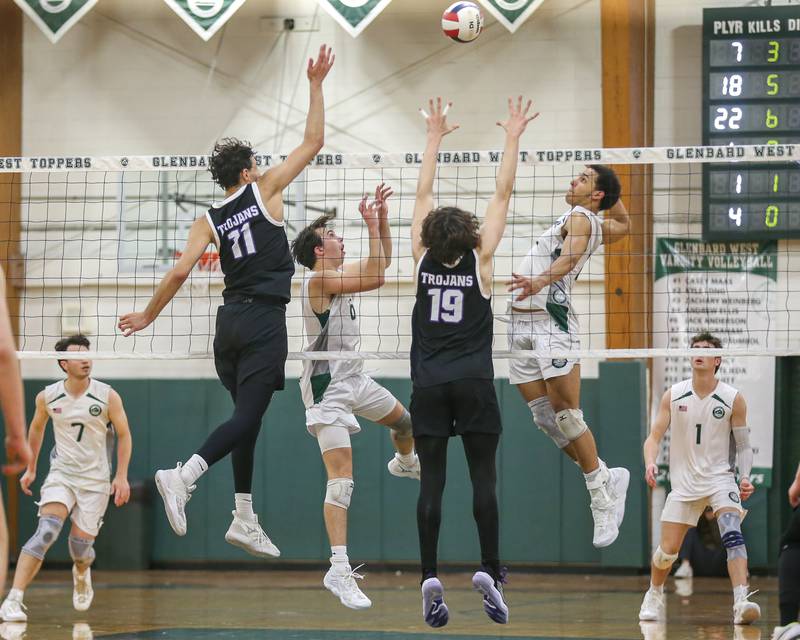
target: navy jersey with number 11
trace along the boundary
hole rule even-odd
[[[433,260],[426,251],[419,263],[416,278],[417,290],[412,319],[411,373],[413,386],[425,387],[468,378],[494,379],[492,359],[493,317],[489,295],[485,295],[481,289],[478,253],[474,250],[465,254],[456,265],[449,267]]]

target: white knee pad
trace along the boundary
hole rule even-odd
[[[653,565],[658,569],[664,570],[669,569],[678,558],[678,553],[672,554],[668,554],[664,553],[660,546],[658,546],[652,557]]]
[[[94,540],[73,536],[69,536],[68,543],[71,558],[76,562],[84,564],[90,564],[95,558],[95,551],[93,548]]]
[[[558,428],[568,440],[571,442],[577,439],[589,429],[584,420],[582,411],[578,409],[566,409],[556,413],[556,423]]]
[[[561,450],[571,444],[569,440],[556,425],[556,415],[547,396],[543,396],[527,403],[532,413],[534,422],[537,427],[555,442],[555,443]]]
[[[394,424],[389,427],[396,432],[399,437],[410,437],[412,434],[412,424],[410,414],[408,410],[404,409],[404,412],[400,419]]]
[[[351,448],[350,432],[348,428],[340,425],[316,426],[316,434],[319,446],[322,453],[333,449],[342,448]]]
[[[44,515],[39,518],[38,526],[32,537],[26,542],[22,549],[26,553],[42,561],[46,553],[56,540],[63,526],[63,520],[55,515]]]
[[[355,481],[349,478],[336,478],[328,481],[325,499],[325,503],[342,508],[346,510],[349,508]]]
[[[747,555],[745,543],[741,530],[741,515],[736,512],[726,511],[719,515],[717,519],[720,531],[722,543],[726,550],[728,560],[739,558],[747,559]]]

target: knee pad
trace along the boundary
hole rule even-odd
[[[671,554],[667,554],[658,546],[652,557],[653,565],[658,569],[664,570],[669,569],[678,558],[678,553]]]
[[[584,420],[582,411],[578,409],[566,409],[556,413],[556,423],[558,428],[567,439],[571,442],[577,439],[589,429]]]
[[[741,515],[737,512],[726,511],[717,518],[723,545],[726,550],[728,561],[738,558],[742,558],[746,559],[747,555],[744,538],[741,531]]]
[[[544,433],[553,440],[556,445],[561,449],[569,445],[570,441],[558,427],[556,424],[556,415],[547,396],[543,396],[527,403],[532,413],[535,425]]]
[[[73,536],[69,536],[68,543],[71,558],[76,562],[79,562],[83,564],[90,564],[95,558],[95,551],[93,548],[94,540]]]
[[[51,515],[44,515],[39,518],[38,526],[32,537],[26,542],[22,549],[26,553],[42,561],[46,553],[56,540],[63,526],[63,520],[57,516]]]
[[[325,499],[325,503],[333,505],[347,510],[350,506],[351,498],[354,486],[354,481],[349,478],[338,478],[328,481]]]
[[[412,433],[412,424],[410,414],[408,410],[404,408],[404,413],[398,421],[389,427],[396,432],[399,437],[410,437]]]

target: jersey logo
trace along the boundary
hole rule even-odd
[[[556,368],[561,368],[565,367],[567,363],[567,359],[552,359],[551,362],[552,366]]]
[[[89,409],[89,413],[94,417],[99,416],[102,410],[100,406],[95,404],[96,405],[91,405]]]
[[[678,409],[679,409],[680,412],[687,412],[688,410],[688,406],[686,405],[679,405]]]
[[[725,415],[725,411],[722,407],[718,406],[713,409],[712,414],[715,418],[720,419],[724,417]]]
[[[739,504],[740,500],[739,495],[735,492],[729,492],[728,496],[733,502]]]

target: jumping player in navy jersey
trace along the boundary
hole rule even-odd
[[[212,465],[231,452],[236,500],[233,521],[224,539],[258,557],[281,555],[263,530],[253,509],[251,491],[254,451],[262,420],[274,391],[284,389],[284,368],[288,350],[285,308],[290,299],[290,288],[294,267],[285,231],[282,191],[297,177],[322,148],[324,140],[324,106],[322,84],[335,59],[330,48],[322,44],[317,60],[308,60],[307,76],[310,84],[310,103],[303,142],[280,164],[262,173],[256,164],[250,144],[226,137],[214,147],[209,168],[216,183],[226,192],[226,198],[193,223],[183,255],[163,279],[145,310],[120,317],[119,327],[127,336],[150,325],[179,289],[210,243],[219,248],[221,268],[225,277],[224,304],[218,309],[214,345],[215,366],[220,380],[230,393],[235,405],[231,419],[219,426],[189,460],[173,469],[157,471],[155,478],[169,521],[176,534],[185,536],[187,528],[185,508],[198,478]]]
[[[503,598],[499,551],[499,528],[496,492],[496,452],[502,427],[493,381],[494,376],[492,360],[493,320],[491,305],[494,254],[503,235],[518,163],[520,135],[538,114],[528,115],[532,102],[523,105],[522,96],[515,103],[509,98],[509,118],[497,124],[506,130],[505,150],[497,176],[496,191],[488,205],[482,226],[474,215],[455,207],[442,206],[434,209],[433,185],[441,139],[459,127],[447,123],[441,99],[429,101],[429,115],[423,111],[427,122],[427,143],[419,175],[412,225],[412,250],[416,265],[416,300],[412,320],[411,375],[413,387],[410,407],[413,433],[421,466],[421,485],[417,513],[421,553],[423,614],[426,623],[436,628],[446,625],[449,618],[442,584],[437,576],[437,552],[449,437],[461,435],[473,488],[473,509],[480,540],[482,567],[473,577],[473,586],[482,593],[485,612],[494,622],[508,623],[508,608]]]

